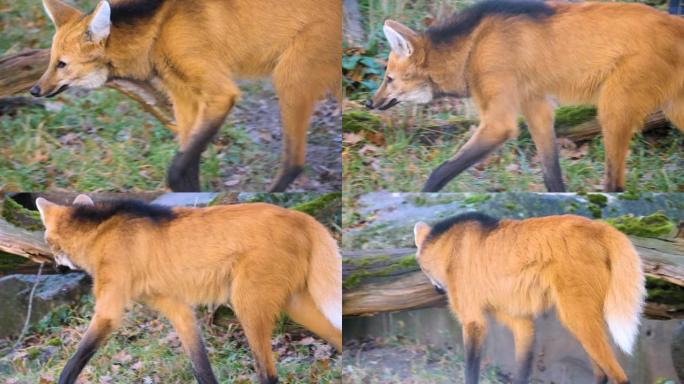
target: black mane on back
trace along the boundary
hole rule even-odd
[[[111,22],[114,24],[132,24],[138,21],[152,17],[164,2],[164,0],[125,0],[111,4]]]
[[[138,200],[113,200],[98,202],[93,205],[74,205],[71,216],[72,220],[98,224],[118,215],[123,215],[134,218],[145,218],[157,223],[174,219],[176,215],[171,208],[164,206],[146,203]]]
[[[554,14],[554,9],[542,1],[530,0],[487,0],[479,2],[464,10],[456,13],[443,23],[427,29],[426,34],[430,41],[434,44],[441,44],[450,42],[455,38],[469,34],[476,28],[485,17],[492,16],[501,16],[505,17],[524,16],[537,20],[550,16]]]
[[[442,220],[433,226],[425,241],[429,241],[437,238],[449,230],[456,225],[468,222],[477,222],[485,231],[490,231],[496,228],[499,223],[499,219],[490,216],[479,212],[469,212],[461,214]]]

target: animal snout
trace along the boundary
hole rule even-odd
[[[30,90],[30,94],[35,97],[40,97],[41,93],[41,89],[40,86],[36,84]]]
[[[365,106],[369,109],[373,109],[374,107],[373,100],[369,98],[366,102]]]

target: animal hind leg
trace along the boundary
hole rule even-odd
[[[684,132],[684,94],[670,101],[663,107],[663,111],[672,124],[676,126],[681,132]]]
[[[529,382],[529,378],[532,372],[532,365],[534,356],[533,352],[534,344],[534,321],[529,317],[515,317],[499,313],[496,313],[496,318],[510,329],[514,338],[516,366],[516,370],[513,384],[525,384]]]
[[[194,375],[199,384],[219,384],[213,372],[208,358],[206,349],[195,318],[192,308],[188,305],[182,302],[168,298],[160,298],[148,300],[148,303],[168,318],[179,337],[183,348],[191,361]]]
[[[281,286],[266,283],[258,270],[251,273],[247,272],[237,276],[233,281],[231,288],[231,303],[245,333],[251,350],[254,356],[257,373],[262,384],[273,384],[278,382],[276,370],[271,347],[271,336],[277,318],[285,304],[287,293]]]
[[[556,142],[553,120],[553,106],[549,100],[543,97],[537,97],[529,100],[522,104],[522,110],[528,126],[529,131],[535,144],[537,151],[542,157],[542,164],[545,184],[549,192],[564,192],[565,188],[563,183]]]
[[[301,32],[281,56],[273,72],[273,83],[279,99],[283,131],[283,144],[281,166],[269,190],[271,192],[284,191],[297,177],[303,170],[305,160],[308,129],[316,101],[324,96],[327,90],[339,96],[339,91],[330,88],[339,83],[339,55],[333,60],[328,59],[329,54],[319,58],[318,52],[326,52],[330,50],[316,46],[321,44],[319,37],[319,30],[313,27]]]
[[[323,338],[333,345],[338,351],[342,351],[342,333],[340,329],[335,328],[319,309],[314,302],[311,296],[308,292],[300,292],[291,296],[286,305],[286,312],[291,319],[305,327],[317,335]]]
[[[657,76],[665,69],[661,68],[654,68],[650,62],[643,63],[636,60],[625,63],[619,68],[615,70],[615,74],[605,80],[600,92],[598,104],[598,117],[604,138],[606,170],[604,188],[606,192],[620,192],[624,190],[626,161],[630,142],[635,131],[641,128],[647,115],[663,104],[665,91],[657,89],[662,83]]]

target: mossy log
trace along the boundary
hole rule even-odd
[[[370,315],[380,312],[395,311],[442,305],[446,303],[445,296],[437,294],[427,278],[423,275],[415,261],[415,249],[411,248],[371,250],[345,252],[343,259],[343,280],[344,284],[343,303],[343,314],[347,316]],[[662,239],[630,237],[642,259],[645,272],[649,277],[684,287],[684,239]],[[674,318],[684,318],[684,307],[649,302],[644,310],[647,317],[663,319]]]
[[[563,126],[555,128],[557,137],[563,137],[571,140],[575,142],[581,142],[590,140],[601,134],[601,127],[597,118],[593,119],[574,126]],[[648,116],[643,125],[642,132],[652,129],[668,126],[669,122],[663,113],[664,112],[659,111]]]
[[[49,49],[29,49],[16,54],[5,55],[0,58],[0,97],[6,97],[26,92],[33,86],[43,73],[48,64],[49,58]],[[107,82],[107,86],[120,92],[138,102],[144,110],[150,113],[163,124],[175,132],[175,122],[171,104],[167,96],[161,91],[160,85],[153,81],[144,81],[117,79]]]
[[[26,230],[15,226],[7,222],[3,219],[0,219],[0,251],[28,258],[33,261],[39,263],[48,262],[52,262],[53,258],[52,254],[48,247],[44,241],[42,232],[35,232]]]

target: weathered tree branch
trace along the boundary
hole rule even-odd
[[[26,257],[33,261],[38,263],[47,262],[51,262],[53,259],[52,253],[43,240],[42,233],[36,232],[31,232],[17,227],[0,218],[0,251],[21,256]]]
[[[41,76],[48,64],[49,58],[49,49],[32,49],[23,51],[17,54],[11,54],[0,57],[0,97],[6,97],[27,91]],[[108,87],[115,89],[138,102],[144,110],[150,113],[163,124],[175,132],[175,125],[171,103],[159,84],[148,81],[114,79],[107,83]]]
[[[564,127],[560,127],[556,129],[556,135],[559,137],[563,137],[571,140],[575,142],[580,142],[590,140],[596,136],[601,134],[601,127],[597,118],[574,126]],[[667,126],[669,122],[662,111],[659,111],[648,116],[641,131],[644,132],[648,130]]]
[[[344,316],[369,315],[380,312],[414,309],[423,307],[445,305],[445,297],[436,293],[429,281],[412,261],[416,249],[408,248],[348,252],[344,253],[343,276],[345,287],[343,297],[343,312]],[[684,286],[684,241],[680,239],[658,239],[631,237],[632,241],[643,261],[645,273],[651,277],[664,280],[680,286]],[[648,303],[645,315],[660,318],[683,318],[684,314],[663,305]]]

